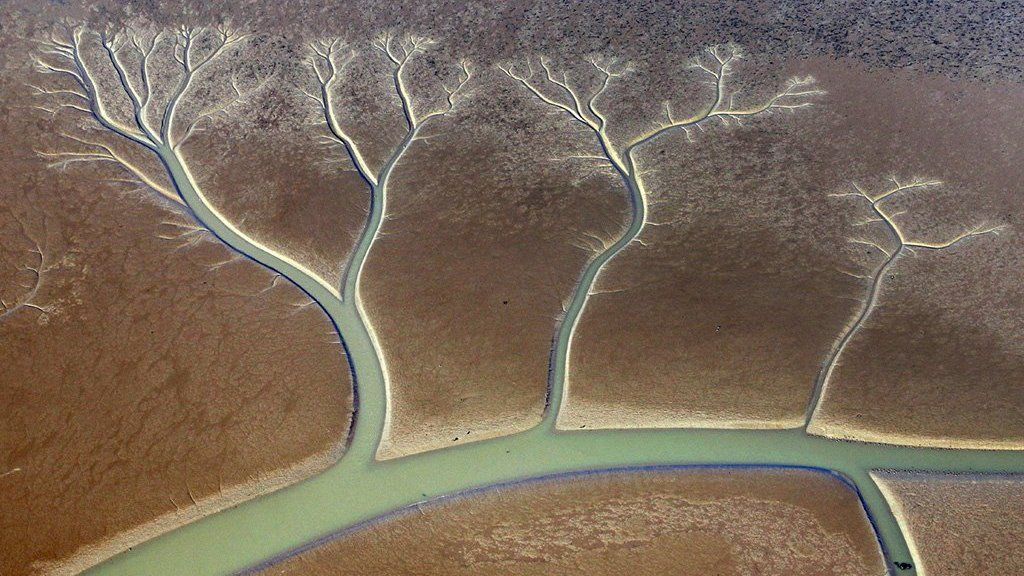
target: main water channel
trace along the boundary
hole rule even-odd
[[[839,441],[807,435],[803,430],[727,430],[693,429],[557,431],[550,416],[539,426],[526,432],[387,461],[376,461],[375,452],[387,425],[388,392],[386,378],[375,349],[372,332],[358,309],[358,274],[383,215],[382,197],[372,208],[370,221],[355,251],[342,291],[345,299],[292,261],[248,238],[210,205],[193,183],[193,179],[172,149],[159,153],[179,192],[198,220],[231,247],[290,279],[319,303],[338,328],[357,379],[357,412],[350,444],[340,462],[323,473],[295,485],[204,518],[119,554],[88,572],[99,575],[228,574],[243,571],[302,546],[405,507],[483,487],[570,472],[656,466],[766,466],[807,467],[834,471],[856,486],[874,524],[893,574],[915,574],[915,569],[895,566],[914,563],[896,519],[870,475],[871,470],[886,469],[955,472],[1024,472],[1024,458],[1020,452],[919,448]],[[557,354],[567,354],[568,339],[559,339]]]

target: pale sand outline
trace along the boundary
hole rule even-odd
[[[96,566],[112,557],[185,525],[313,477],[336,464],[344,453],[347,443],[347,435],[323,452],[316,453],[286,467],[277,469],[268,475],[261,473],[256,480],[229,487],[179,510],[162,514],[142,524],[78,548],[71,555],[58,560],[33,562],[29,567],[38,573],[50,576],[74,576]]]

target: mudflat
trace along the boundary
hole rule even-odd
[[[573,341],[561,427],[799,427],[810,416],[810,432],[845,438],[916,445],[1009,448],[1019,446],[1024,432],[1016,415],[1024,402],[1016,383],[1024,366],[1015,334],[1024,329],[1012,303],[1024,296],[1017,270],[1022,251],[1016,225],[1021,199],[1015,187],[1022,175],[1021,149],[1011,142],[1024,134],[1024,124],[1011,117],[1010,108],[1024,96],[1018,83],[996,77],[954,79],[909,71],[870,70],[850,61],[800,61],[748,80],[739,65],[733,76],[746,92],[760,93],[789,75],[812,75],[827,92],[814,106],[739,127],[716,126],[687,139],[683,133],[649,149],[640,158],[649,171],[650,221],[638,240],[610,262],[594,288]],[[876,206],[892,219],[892,229],[873,210],[871,200],[891,192]],[[991,117],[975,118],[975,109],[993,110]]]
[[[908,543],[917,560],[919,573],[928,576],[951,576],[983,571],[998,574],[1016,574],[1024,572],[1024,546],[1021,539],[1021,527],[1024,516],[1024,479],[1021,475],[947,474],[900,472],[878,472],[873,474],[891,503],[902,527],[907,533]]]
[[[296,555],[264,570],[262,574],[342,575],[356,572],[369,575],[554,574],[723,575],[758,574],[766,576],[829,574],[859,576],[886,571],[878,545],[855,491],[832,475],[806,470],[709,469],[685,471],[625,472],[578,475],[507,486],[414,507]]]
[[[216,511],[292,483],[330,466],[341,456],[353,413],[352,383],[336,330],[320,308],[287,280],[226,247],[197,224],[178,202],[157,192],[166,185],[153,161],[122,146],[81,156],[82,139],[101,138],[85,124],[65,123],[35,108],[53,104],[29,85],[51,88],[32,65],[40,44],[26,40],[42,22],[29,18],[9,20],[19,9],[4,14],[3,78],[25,78],[0,87],[3,179],[0,183],[0,405],[5,415],[0,421],[0,567],[2,574],[76,573],[138,542]],[[137,175],[111,161],[115,154],[141,170]]]

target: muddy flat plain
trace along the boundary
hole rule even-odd
[[[650,556],[649,573],[676,573],[685,555],[699,573],[844,573],[969,571],[947,556],[954,544],[931,538],[922,511],[955,499],[945,476],[868,476],[868,470],[900,464],[925,469],[1024,469],[1024,434],[1021,195],[1024,174],[1021,9],[995,3],[925,9],[908,2],[873,11],[835,4],[436,2],[401,7],[376,2],[246,5],[226,1],[177,7],[141,2],[8,3],[3,14],[0,215],[0,409],[0,498],[0,573],[74,573],[169,530],[322,472],[345,453],[356,455],[312,481],[152,544],[142,556],[122,555],[128,574],[213,565],[222,545],[230,570],[296,545],[293,534],[345,533],[270,570],[334,574],[358,561],[382,573],[489,569],[526,574],[600,563],[609,574]],[[411,478],[381,478],[389,471],[416,470],[439,496],[525,475],[640,464],[743,464],[749,457],[764,464],[831,466],[850,477],[872,510],[884,557],[854,491],[833,477],[809,472],[722,472],[575,477],[432,504],[350,534],[343,529],[382,511],[349,498],[405,504],[429,498]],[[1007,502],[1012,484],[977,480],[944,512],[972,535],[965,561],[1015,564],[1016,553],[996,558],[984,542],[999,526],[968,511]],[[266,550],[200,536],[234,533],[241,521]],[[745,446],[767,428],[779,444],[753,456]],[[297,511],[317,508],[302,494],[332,495],[307,521]],[[596,428],[594,443],[576,439]]]
[[[878,472],[876,477],[894,503],[919,562],[919,573],[928,576],[951,576],[979,570],[1001,574],[1015,574],[1024,571],[1024,553],[1021,536],[1021,520],[1024,514],[1024,479],[1018,475],[952,475],[886,472]],[[984,547],[973,546],[973,542],[986,542]]]
[[[1022,284],[1013,271],[1021,252],[1014,226],[1020,209],[1021,149],[1018,144],[1024,125],[1009,112],[1024,96],[1019,85],[996,78],[957,81],[906,71],[870,71],[852,61],[806,60],[765,80],[744,81],[744,64],[737,65],[733,80],[752,103],[790,75],[810,75],[827,91],[814,106],[739,127],[718,126],[692,136],[667,136],[637,154],[649,172],[650,210],[644,233],[608,266],[594,288],[572,346],[565,404],[561,427],[795,427],[803,425],[821,369],[857,321],[874,286],[879,293],[827,379],[809,430],[838,437],[941,446],[1012,447],[1021,443],[1019,378],[1022,356],[1010,334],[1022,330],[1016,307]],[[926,247],[904,249],[883,279],[873,275],[900,246],[856,188],[879,194],[920,181],[934,184],[900,191],[884,204],[908,242],[938,245],[967,233],[978,234],[940,252]],[[992,110],[993,114],[977,119],[976,109]]]
[[[708,470],[698,471],[663,471],[586,475],[506,487],[407,510],[265,569],[262,574],[342,575],[357,572],[368,575],[555,574],[723,575],[758,574],[763,576],[809,574],[863,575],[885,572],[878,546],[857,496],[839,479],[816,471]]]
[[[322,471],[341,457],[352,417],[352,382],[337,332],[318,306],[295,286],[225,246],[196,223],[179,205],[140,183],[114,182],[126,175],[110,162],[72,163],[64,170],[48,164],[75,157],[53,157],[51,151],[75,151],[75,144],[60,133],[86,139],[92,133],[72,126],[55,126],[48,114],[34,107],[46,105],[25,82],[4,82],[2,88],[0,216],[0,402],[4,415],[0,423],[0,574],[75,573],[138,541]],[[32,79],[31,44],[13,29],[3,40],[3,78]],[[159,187],[161,174],[140,161]]]
[[[332,29],[324,7],[253,12],[249,28],[273,21],[280,35],[252,35],[220,71],[244,96],[197,131],[182,153],[208,198],[232,224],[312,271],[327,286],[339,285],[371,204],[370,187],[326,125],[307,45],[321,38],[345,40],[339,81],[332,89],[335,118],[374,175],[397,159],[387,185],[386,210],[359,282],[359,297],[376,337],[387,380],[389,417],[379,454],[394,457],[529,429],[543,418],[552,381],[549,354],[570,302],[581,290],[589,294],[571,334],[559,424],[563,429],[638,427],[799,428],[814,411],[810,431],[831,436],[934,446],[1015,447],[1024,439],[1016,414],[1024,402],[1012,384],[1020,373],[1019,319],[1010,305],[1019,295],[1015,181],[1019,180],[1021,121],[1010,112],[1022,96],[1012,54],[995,30],[982,36],[968,54],[928,55],[929,35],[894,43],[871,38],[805,45],[766,30],[783,22],[796,34],[824,16],[812,10],[788,14],[754,11],[746,27],[734,28],[693,5],[685,16],[699,25],[669,32],[646,7],[633,17],[599,12],[623,32],[612,47],[598,33],[577,35],[544,22],[541,8],[477,8],[469,12],[356,10],[344,28]],[[662,125],[697,114],[715,102],[714,79],[692,62],[715,63],[704,47],[718,44],[728,54],[737,41],[722,95],[735,110],[755,108],[789,89],[791,79],[815,79],[802,90],[824,92],[780,101],[785,107],[671,131],[632,150],[648,204],[642,230],[604,266],[590,287],[579,284],[582,269],[625,233],[631,221],[629,187],[604,163],[596,135],[501,72],[509,66],[543,82],[541,56],[553,75],[584,96],[598,93],[594,109],[607,119],[607,141],[618,149]],[[901,254],[890,278],[872,281],[893,240],[871,218],[869,206],[840,196],[858,184],[882,192],[892,179],[942,181],[937,188],[892,199],[901,226],[921,241],[939,242],[980,226],[1000,229],[998,237],[974,238],[941,253]],[[395,90],[395,63],[374,46],[380,31],[411,29],[431,40],[405,64],[403,94]],[[457,85],[464,63],[472,76],[451,113],[436,119],[396,156],[408,130],[406,108],[420,118],[445,107],[446,90]],[[927,29],[965,39],[976,32],[949,12],[936,13]],[[835,349],[852,328],[875,287],[878,299],[839,355]],[[592,58],[615,73],[603,90]],[[991,383],[982,400],[973,386],[980,370]],[[923,327],[923,338],[906,339],[906,326]],[[156,9],[145,17],[160,25],[170,17]],[[984,409],[989,428],[970,428]],[[566,97],[559,86],[547,82],[548,96]],[[215,5],[194,16],[216,20]],[[576,6],[566,9],[565,17],[582,19]]]

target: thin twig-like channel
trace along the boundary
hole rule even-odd
[[[339,42],[313,45],[314,69],[321,91],[307,95],[320,106],[329,132],[358,171],[370,193],[370,213],[338,286],[242,232],[203,195],[178,150],[204,116],[176,132],[173,128],[180,99],[188,93],[195,73],[237,40],[228,30],[217,31],[212,51],[199,58],[193,53],[196,31],[183,28],[175,42],[175,55],[183,76],[154,122],[150,119],[152,90],[148,84],[147,63],[159,39],[135,45],[142,56],[140,85],[130,82],[112,38],[102,37],[102,45],[134,110],[134,128],[112,120],[80,50],[88,32],[75,28],[67,41],[55,39],[46,53],[63,61],[63,66],[40,62],[41,71],[69,79],[75,89],[43,91],[45,96],[71,95],[73,101],[60,106],[83,113],[113,134],[152,153],[165,169],[173,190],[148,182],[159,194],[186,207],[203,226],[229,246],[292,281],[321,306],[338,328],[353,368],[358,395],[357,415],[348,451],[337,466],[299,485],[241,504],[143,544],[147,532],[141,530],[135,547],[90,571],[96,574],[209,574],[235,572],[324,536],[422,501],[516,480],[578,471],[659,465],[791,466],[825,468],[843,475],[859,489],[893,570],[912,575],[910,551],[884,497],[869,476],[870,470],[890,468],[951,472],[1024,472],[1024,459],[1013,451],[947,450],[835,441],[806,434],[806,430],[607,430],[555,432],[559,408],[564,399],[572,337],[593,287],[605,265],[641,234],[647,221],[647,202],[635,151],[672,130],[685,130],[715,119],[725,122],[781,109],[803,108],[817,91],[808,79],[792,79],[780,93],[752,107],[735,107],[724,80],[737,53],[734,47],[712,49],[710,65],[699,61],[694,66],[715,79],[714,101],[696,116],[677,120],[667,109],[665,123],[617,148],[610,139],[597,100],[624,69],[594,60],[601,86],[587,98],[540,61],[548,91],[511,66],[503,69],[547,106],[554,106],[595,133],[602,157],[627,187],[633,211],[626,232],[594,255],[585,267],[555,337],[549,406],[543,425],[522,433],[388,461],[374,457],[387,432],[388,394],[384,362],[359,297],[360,274],[385,216],[388,181],[426,124],[449,113],[470,75],[468,66],[437,110],[419,115],[403,82],[404,64],[425,46],[423,38],[383,36],[375,45],[391,61],[395,92],[401,104],[406,132],[377,170],[373,170],[334,112],[332,87],[350,55]],[[995,231],[977,229],[943,244],[908,241],[878,205],[885,198],[865,196],[900,244],[876,272],[864,308],[830,356],[827,366],[834,366],[845,344],[869,315],[887,269],[905,249],[943,249],[972,236]],[[144,181],[144,172],[102,143],[78,140],[89,152],[49,153],[64,162],[88,160],[112,162]],[[818,381],[815,404],[828,376],[828,369]]]

